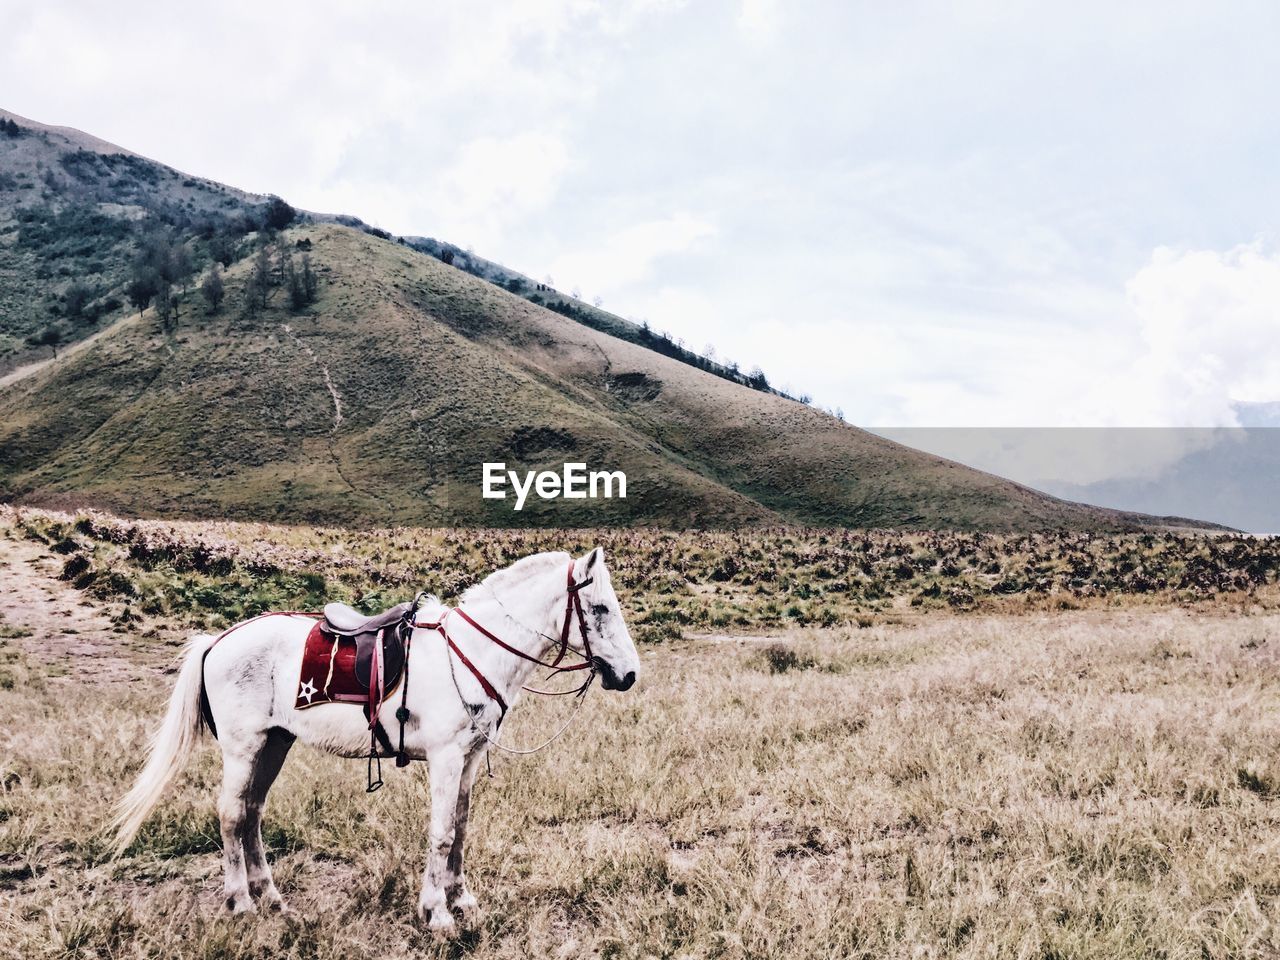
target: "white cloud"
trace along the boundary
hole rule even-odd
[[[1222,429],[1238,426],[1235,401],[1269,402],[1280,394],[1280,255],[1257,242],[1222,251],[1157,249],[1125,285],[1126,301],[1101,340],[1082,337],[1062,344],[1059,354],[1032,368],[1034,380],[1019,375],[1015,358],[1001,354],[975,365],[992,378],[992,395],[983,399],[972,377],[947,383],[940,377],[921,382],[896,422],[910,427],[883,431],[887,436],[1027,483],[1058,479],[1080,484],[1125,477],[1154,477],[1190,453],[1241,440],[1240,433]],[[898,369],[890,381],[908,382],[909,373]],[[962,368],[967,355],[961,350],[952,355]],[[1073,426],[1082,429],[1055,431],[1054,426]],[[1014,415],[1005,418],[992,401]],[[938,420],[937,410],[952,412]],[[1023,398],[1010,406],[1008,397]]]
[[[1134,363],[1131,380],[1117,385],[1117,392],[1130,407],[1130,417],[1140,425],[1177,426],[1236,426],[1233,401],[1266,402],[1280,397],[1280,252],[1269,252],[1256,242],[1221,252],[1156,249],[1149,263],[1127,283],[1128,298],[1140,329],[1144,352]]]
[[[554,198],[571,161],[565,142],[556,135],[544,132],[527,132],[506,138],[484,137],[468,142],[457,151],[451,164],[431,181],[423,185],[426,199],[422,201],[434,214],[434,231],[457,243],[481,246],[495,242],[510,222],[544,211]]]
[[[777,0],[741,0],[737,22],[740,31],[754,41],[762,41],[770,39],[777,31],[779,19],[779,6]]]
[[[679,213],[662,219],[638,223],[615,233],[589,248],[573,250],[558,257],[551,264],[550,273],[561,287],[567,289],[575,286],[610,297],[632,284],[650,277],[656,265],[662,258],[688,251],[700,241],[716,234],[716,226],[710,222],[686,213]],[[672,319],[664,314],[662,321],[668,323]]]
[[[1114,290],[1042,281],[1039,287],[1010,285],[1005,294],[1021,294],[1024,312],[1040,298],[1047,313],[1056,298],[1063,317],[1046,326],[1015,317],[999,325],[979,314],[933,321],[917,316],[876,334],[909,346],[907,350],[879,350],[888,368],[878,389],[886,396],[902,394],[893,419],[876,418],[867,422],[904,427],[1143,427],[1172,428],[1236,426],[1234,401],[1263,402],[1280,396],[1280,287],[1280,255],[1254,243],[1220,252],[1156,249],[1138,270]],[[1152,451],[1164,448],[1166,441],[1152,441]]]

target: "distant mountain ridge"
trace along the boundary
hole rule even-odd
[[[574,315],[521,291],[449,265],[419,237],[402,243],[336,217],[301,217],[280,234],[271,225],[271,200],[195,178],[63,128],[32,127],[0,137],[0,302],[17,307],[5,320],[12,356],[21,335],[52,319],[77,334],[117,324],[89,345],[0,389],[0,496],[56,505],[93,504],[135,514],[371,525],[735,526],[769,524],[1012,530],[1111,530],[1158,525],[1164,520],[1070,503],[867,433],[807,406],[666,353],[607,313]],[[627,473],[626,500],[531,500],[524,510],[480,497],[481,463],[498,460],[520,467],[557,469],[568,460]],[[193,267],[167,323],[151,307],[140,316],[124,301],[129,264],[148,239],[155,230]],[[217,259],[226,258],[224,304],[211,313],[195,290]],[[71,287],[87,278],[100,311],[86,322],[84,303],[72,317]],[[315,298],[290,297],[304,258],[319,283]]]

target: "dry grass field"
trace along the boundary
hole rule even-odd
[[[381,793],[365,796],[363,765],[296,749],[268,803],[268,842],[289,916],[223,917],[214,794],[220,767],[210,740],[123,860],[108,862],[99,828],[139,762],[183,634],[177,609],[124,615],[121,597],[59,579],[75,550],[36,538],[9,513],[0,532],[0,841],[0,955],[7,957],[807,957],[1267,957],[1280,953],[1280,772],[1275,732],[1280,683],[1280,619],[1272,586],[1200,600],[1122,596],[1061,610],[1043,602],[969,610],[892,604],[858,623],[731,627],[642,645],[645,676],[629,694],[592,693],[573,732],[537,757],[498,757],[477,788],[468,872],[484,912],[455,942],[436,944],[413,918],[428,810],[425,770],[392,771]],[[564,703],[524,702],[508,726],[510,740],[528,743],[560,717]],[[129,580],[123,565],[101,575]]]

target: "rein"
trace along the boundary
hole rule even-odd
[[[487,696],[500,706],[500,715],[496,726],[500,727],[508,709],[508,703],[493,684],[459,647],[446,628],[446,620],[454,613],[482,636],[507,652],[551,671],[544,680],[555,674],[589,670],[586,680],[578,687],[562,691],[547,691],[525,685],[521,688],[530,693],[546,696],[575,695],[578,701],[569,718],[553,736],[537,747],[530,749],[516,749],[505,746],[482,731],[488,741],[506,752],[524,755],[538,752],[560,737],[574,719],[596,674],[591,651],[585,615],[579,592],[594,580],[590,577],[580,582],[573,580],[574,563],[571,559],[567,574],[567,596],[564,620],[559,639],[559,651],[550,663],[512,646],[482,625],[460,608],[448,608],[436,622],[411,622],[412,627],[437,631],[444,638],[448,649],[473,675]],[[571,648],[568,641],[571,623],[576,617],[583,648],[583,661],[566,666],[561,663]],[[463,698],[453,671],[453,657],[450,657],[450,669],[459,697]],[[542,636],[541,631],[529,630]]]

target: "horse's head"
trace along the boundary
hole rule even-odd
[[[602,685],[605,689],[625,691],[633,685],[639,673],[639,656],[629,632],[604,559],[603,548],[597,547],[586,555],[574,561],[574,582],[591,581],[579,591],[594,664],[600,673]]]

